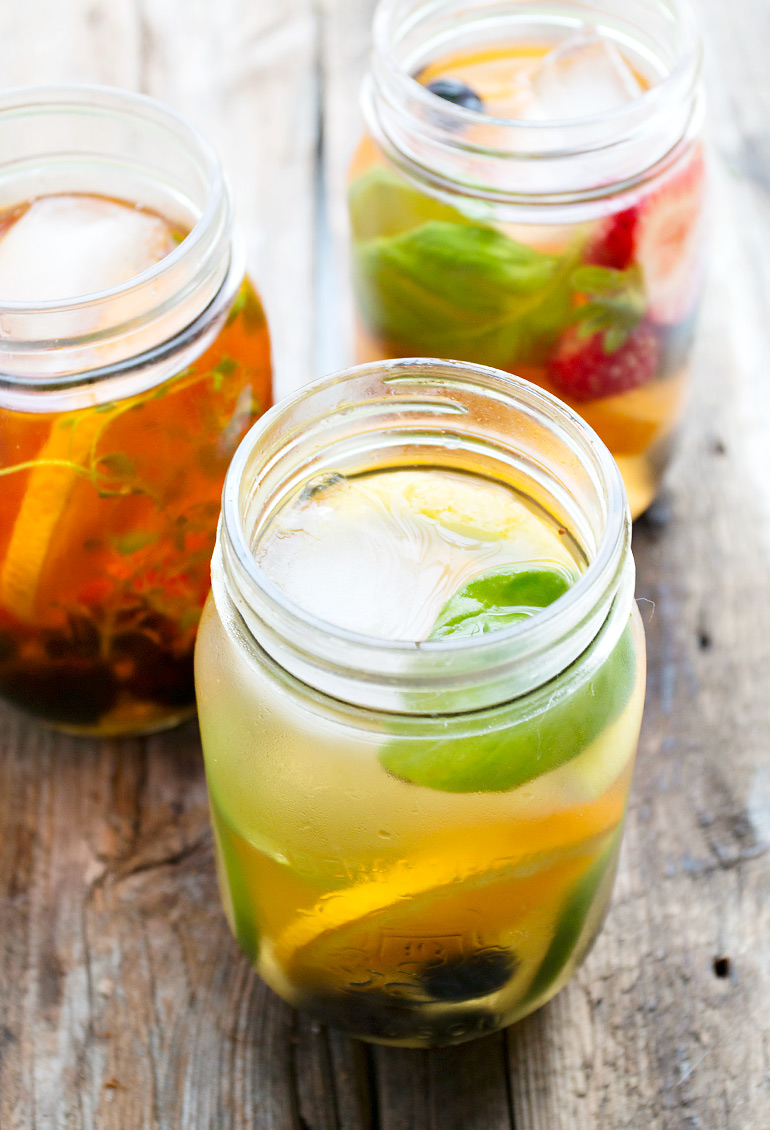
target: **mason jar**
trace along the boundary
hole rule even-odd
[[[701,38],[688,0],[382,0],[375,17],[372,64],[362,92],[367,132],[350,168],[349,205],[359,361],[414,355],[444,356],[493,365],[524,377],[564,399],[598,432],[620,464],[633,518],[649,505],[660,487],[684,404],[704,263],[704,161],[702,143]]]
[[[605,446],[577,415],[545,391],[500,371],[447,360],[399,360],[361,366],[317,382],[274,408],[247,434],[227,474],[209,597],[196,646],[196,686],[221,895],[232,931],[264,980],[291,1004],[366,1040],[408,1046],[458,1043],[497,1029],[539,1007],[563,986],[586,955],[602,923],[610,899],[644,698],[645,642],[635,599],[629,516],[621,477]],[[537,516],[571,547],[577,578],[556,600],[494,630],[406,639],[360,633],[372,598],[393,606],[387,538],[368,545],[366,514],[328,543],[337,560],[320,568],[304,542],[292,551],[296,512],[318,503],[324,520],[340,491],[359,486],[370,499],[380,479],[429,475],[431,506],[395,523],[401,531],[425,518],[412,543],[419,548],[437,522],[453,547],[477,546],[488,556],[510,524]],[[318,598],[339,589],[340,615],[326,620],[285,590],[286,574],[267,569],[262,549],[277,527],[288,571],[298,566]],[[482,512],[441,501],[443,480],[459,498],[459,487],[509,496],[501,523],[494,507]],[[418,565],[413,588],[430,601],[437,571]]]
[[[244,273],[242,250],[233,244],[230,200],[217,158],[192,125],[147,97],[95,86],[15,89],[0,98],[0,696],[54,726],[84,735],[143,732],[171,725],[194,711],[193,650],[197,624],[209,586],[209,567],[225,470],[242,436],[271,402],[270,345],[261,304]]]

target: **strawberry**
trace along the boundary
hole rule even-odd
[[[657,371],[660,357],[660,347],[657,334],[649,321],[643,320],[615,349],[608,349],[608,341],[611,331],[604,331],[586,335],[582,325],[568,327],[550,363],[548,375],[551,383],[563,394],[576,401],[602,398],[620,394],[643,385],[653,379]]]
[[[585,262],[592,265],[624,270],[630,266],[634,257],[636,231],[639,217],[639,208],[633,207],[606,217],[598,223],[596,232],[587,249]]]
[[[661,325],[674,325],[691,313],[697,298],[704,234],[702,230],[704,195],[704,159],[699,148],[684,168],[665,181],[662,186],[642,200],[638,207],[638,219],[634,239],[636,261],[641,268],[648,300],[648,314],[652,321]]]

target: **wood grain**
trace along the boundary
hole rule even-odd
[[[6,709],[0,735],[0,1129],[5,1130],[564,1130],[765,1130],[770,1123],[770,646],[770,385],[770,93],[767,0],[700,0],[706,29],[716,190],[712,273],[697,356],[697,379],[680,452],[664,498],[636,528],[635,548],[650,651],[648,703],[615,900],[606,928],[583,969],[553,1003],[506,1033],[457,1049],[423,1053],[368,1048],[293,1013],[258,982],[228,935],[217,897],[196,726],[144,741],[85,742],[50,734]],[[216,143],[233,182],[252,268],[267,302],[282,392],[349,358],[349,311],[344,296],[344,170],[358,130],[356,91],[366,56],[371,0],[186,0],[36,0],[0,6],[0,61],[4,82],[71,80],[112,82],[153,92],[193,118]]]

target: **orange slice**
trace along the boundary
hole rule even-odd
[[[569,889],[593,861],[594,844],[536,861],[524,861],[513,867],[507,860],[488,863],[484,871],[440,876],[441,860],[424,861],[413,868],[406,860],[383,878],[328,895],[285,930],[276,943],[273,956],[292,981],[303,989],[383,991],[420,1000],[432,997],[430,978],[440,969],[455,970],[488,954],[509,955],[499,980],[469,995],[484,995],[504,989],[506,996],[520,994],[534,976],[552,940],[563,901]]]
[[[342,984],[353,966],[363,965],[379,978],[387,978],[395,966],[402,967],[408,958],[399,956],[401,944],[414,954],[417,939],[424,959],[431,946],[446,945],[462,954],[480,946],[512,946],[518,952],[522,945],[521,921],[531,916],[538,941],[527,946],[533,959],[549,944],[564,890],[581,874],[595,854],[597,843],[617,826],[623,811],[623,789],[612,789],[597,802],[520,825],[488,825],[477,829],[471,838],[456,835],[433,843],[431,851],[397,862],[372,880],[328,893],[299,913],[274,941],[273,956],[286,973],[299,983]]]
[[[66,415],[54,421],[47,439],[36,457],[12,532],[0,574],[0,604],[13,615],[24,622],[34,622],[39,582],[56,528],[79,479],[88,473],[89,456],[94,442],[109,416],[91,411],[77,415]]]

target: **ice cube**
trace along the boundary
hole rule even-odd
[[[26,302],[53,301],[74,298],[116,286],[133,278],[166,256],[176,246],[169,225],[158,216],[101,197],[63,194],[37,198],[0,239],[0,300]]]
[[[531,97],[523,115],[530,120],[573,120],[607,112],[627,104],[642,93],[642,87],[615,44],[604,37],[593,27],[586,26],[542,57],[530,76]]]
[[[320,619],[358,633],[384,639],[420,640],[428,634],[445,599],[435,596],[446,567],[432,555],[422,533],[404,511],[396,513],[365,489],[345,482],[332,491],[328,503],[314,499],[284,515],[280,528],[264,540],[255,556],[266,574],[294,603]]]

